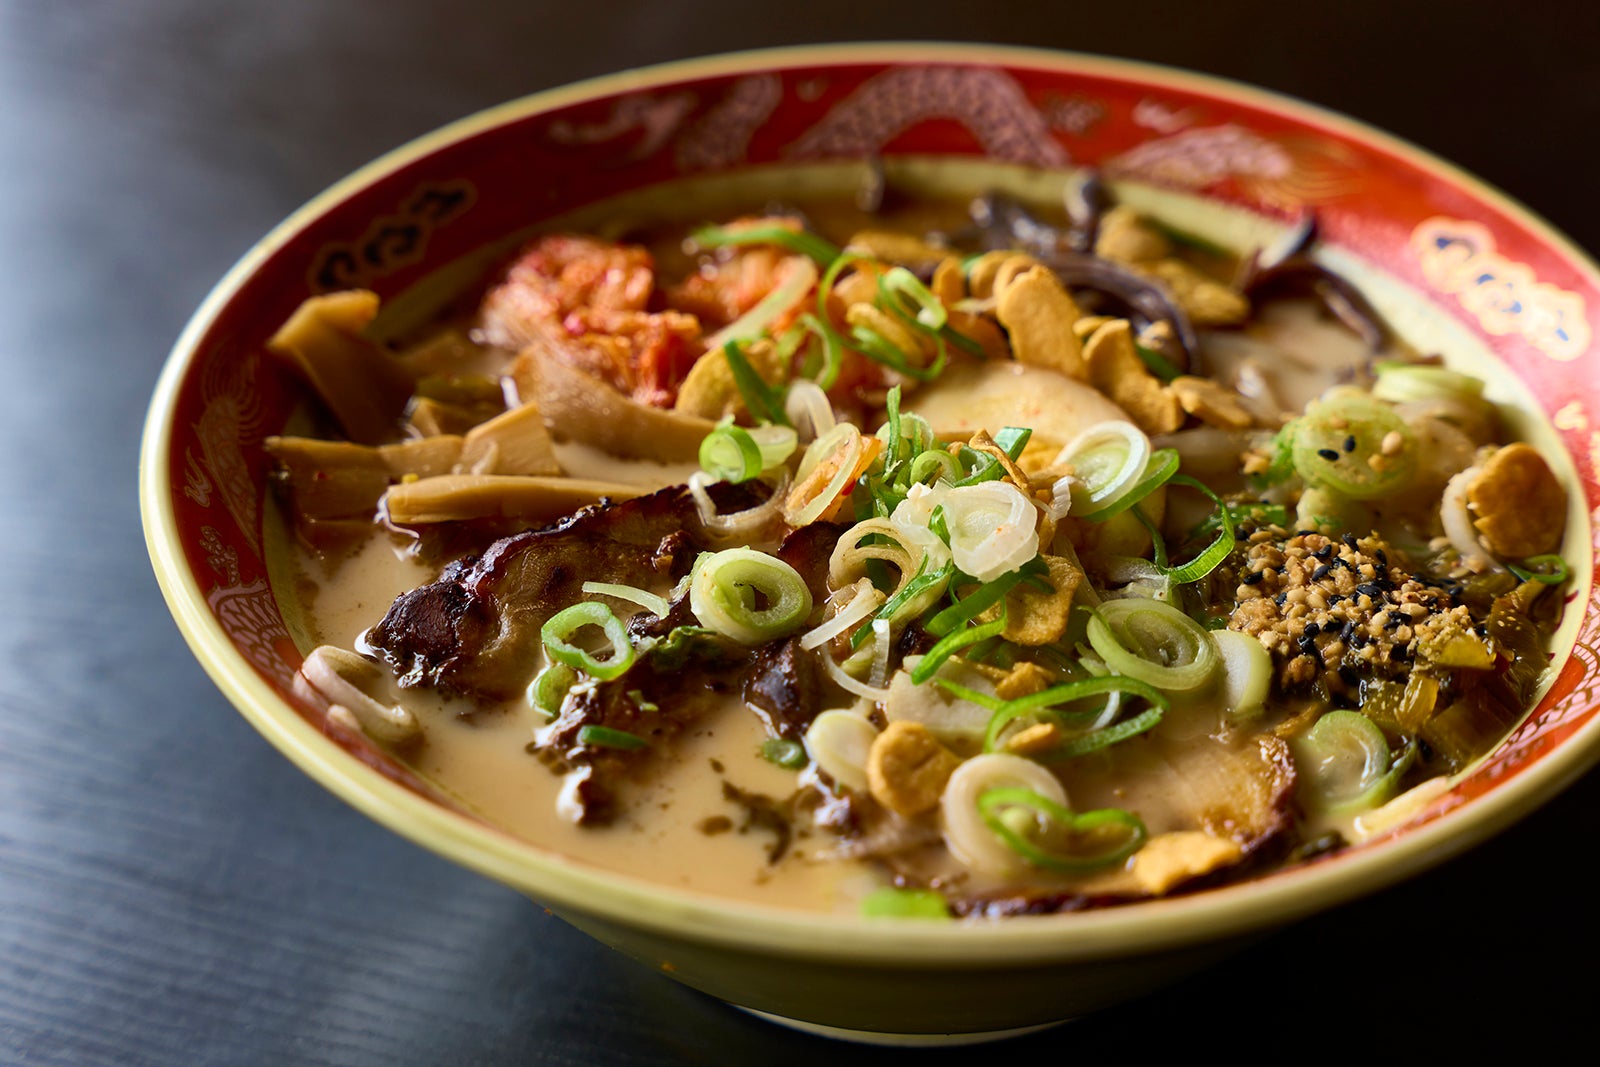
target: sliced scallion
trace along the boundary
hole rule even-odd
[[[622,730],[596,725],[586,725],[579,730],[577,737],[579,744],[583,746],[613,748],[627,750],[637,750],[649,747],[649,742],[635,734]]]
[[[1090,645],[1112,671],[1143,681],[1164,692],[1177,693],[1195,691],[1211,681],[1220,659],[1210,632],[1170,604],[1146,598],[1123,598],[1104,602],[1090,617],[1086,633]]]
[[[1142,477],[1129,489],[1113,501],[1087,513],[1078,515],[1086,521],[1102,523],[1122,513],[1145,499],[1177,474],[1181,460],[1176,450],[1171,448],[1162,448],[1153,452]]]
[[[947,313],[942,303],[919,279],[903,266],[895,266],[882,273],[878,278],[879,304],[885,309],[927,332],[939,331],[947,324]]]
[[[1170,705],[1168,699],[1156,689],[1136,679],[1119,675],[1107,676],[1085,679],[1051,687],[1035,694],[1000,703],[992,709],[994,713],[988,725],[984,742],[984,751],[997,751],[1004,728],[1017,718],[1031,715],[1044,717],[1065,726],[1085,725],[1100,717],[1101,708],[1079,713],[1065,712],[1058,706],[1091,697],[1116,693],[1126,693],[1141,697],[1163,711]]]
[[[1165,710],[1161,705],[1149,708],[1133,717],[1069,740],[1055,749],[1045,753],[1043,758],[1053,761],[1070,759],[1103,749],[1146,732],[1158,725],[1163,717]]]
[[[1083,873],[1121,862],[1140,848],[1149,836],[1143,822],[1123,809],[1100,809],[1079,814],[1028,788],[995,788],[978,795],[978,812],[991,831],[1031,866],[1063,873]],[[1086,839],[1090,847],[1079,852]]]
[[[788,420],[785,410],[785,388],[781,385],[769,385],[747,360],[738,341],[730,341],[721,348],[745,407],[753,419],[779,425],[788,426]]]
[[[582,587],[583,593],[591,595],[604,595],[639,605],[656,617],[663,618],[667,615],[670,609],[669,601],[664,597],[635,587],[620,584],[586,581]]]
[[[1570,569],[1565,559],[1557,554],[1546,554],[1523,559],[1520,564],[1508,564],[1507,568],[1521,581],[1534,581],[1547,585],[1559,585],[1567,581],[1570,576]]]
[[[698,456],[701,468],[717,480],[738,483],[756,478],[762,471],[762,458],[760,449],[748,431],[736,425],[720,425],[705,436],[700,445]]]
[[[619,677],[631,667],[635,659],[635,651],[630,642],[626,627],[606,605],[590,601],[570,606],[549,619],[541,629],[541,638],[548,657],[602,681]],[[587,650],[572,642],[578,631],[590,626],[600,627],[611,646],[611,655],[606,659],[600,660]]]
[[[530,701],[535,709],[551,717],[557,716],[571,688],[577,681],[577,673],[571,666],[560,662],[553,662],[536,676],[529,690]]]
[[[1292,462],[1295,470],[1308,484],[1326,486],[1351,499],[1363,500],[1392,495],[1409,484],[1418,459],[1415,437],[1403,419],[1386,404],[1363,394],[1346,394],[1312,403],[1293,425]]]
[[[768,738],[760,745],[760,755],[767,761],[785,769],[798,770],[805,767],[808,760],[804,746],[800,742],[781,738]]]
[[[1269,693],[1273,670],[1271,655],[1258,639],[1247,634],[1223,628],[1211,630],[1211,636],[1222,662],[1223,674],[1221,693],[1225,714],[1235,721],[1249,720],[1261,712]],[[1225,618],[1221,623],[1226,626]]]
[[[692,233],[690,239],[697,247],[710,249],[718,247],[763,244],[774,244],[810,258],[820,266],[827,266],[840,258],[840,250],[825,239],[804,230],[794,230],[781,226],[769,225],[738,228],[711,226],[702,228]]]
[[[963,649],[978,642],[1003,633],[1006,625],[1006,614],[1003,609],[998,618],[990,622],[951,632],[937,642],[923,657],[911,674],[912,681],[917,684],[926,683],[951,656]]]
[[[1198,490],[1211,499],[1216,508],[1215,516],[1219,530],[1212,542],[1193,559],[1183,565],[1169,566],[1165,558],[1165,550],[1160,532],[1142,510],[1136,507],[1131,511],[1150,533],[1156,556],[1155,567],[1169,581],[1176,584],[1184,584],[1196,581],[1208,575],[1228,557],[1235,547],[1234,524],[1229,508],[1210,488],[1197,480],[1184,475],[1176,475],[1171,478],[1172,484],[1181,484]]]
[[[791,633],[804,623],[812,608],[812,597],[804,580],[792,566],[777,558],[749,548],[735,548],[712,554],[697,564],[690,587],[690,607],[702,624],[739,643],[754,646]]]
[[[861,914],[867,918],[913,919],[921,920],[946,920],[951,918],[948,905],[941,893],[931,889],[917,889],[886,886],[872,891],[863,898],[861,904]]]
[[[1383,731],[1370,719],[1357,711],[1335,710],[1326,713],[1303,735],[1294,741],[1293,748],[1306,793],[1315,809],[1333,814],[1369,809],[1384,802],[1394,781],[1389,777],[1391,753]]]

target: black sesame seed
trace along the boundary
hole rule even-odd
[[[1323,459],[1331,462],[1339,459],[1339,453],[1332,449],[1325,449],[1319,449],[1317,454]]]
[[[1385,625],[1385,630],[1392,630],[1397,628],[1408,620],[1408,617],[1398,612],[1394,612],[1389,615]]]
[[[1240,579],[1241,584],[1248,585],[1255,585],[1262,581],[1264,577],[1264,572],[1257,571],[1245,574]]]
[[[1274,598],[1275,603],[1281,608],[1285,603],[1287,595],[1287,591],[1278,593]]]
[[[1383,590],[1379,585],[1373,582],[1366,582],[1357,586],[1357,593],[1368,595],[1376,599],[1381,597]]]
[[[1307,623],[1304,629],[1304,636],[1308,638],[1317,636],[1321,631],[1319,624],[1313,621]]]
[[[1355,621],[1349,620],[1344,623],[1339,635],[1342,641],[1346,642],[1350,642],[1354,633],[1355,627]]]
[[[1359,550],[1359,545],[1356,536],[1352,533],[1345,533],[1342,538],[1343,543],[1352,550]]]
[[[1384,550],[1380,548],[1375,551],[1374,555],[1378,562],[1386,568],[1389,564],[1389,560]]]
[[[1357,445],[1357,440],[1353,435],[1347,437],[1344,443],[1343,448],[1346,453],[1355,452]]]
[[[1333,544],[1327,544],[1311,553],[1320,560],[1327,560],[1333,553]]]
[[[1312,581],[1319,581],[1326,577],[1330,572],[1332,568],[1327,563],[1319,566],[1312,572]]]
[[[1366,633],[1361,631],[1354,631],[1347,640],[1353,648],[1358,649],[1365,647],[1370,643],[1370,639]]]
[[[1323,662],[1321,654],[1314,640],[1310,637],[1302,637],[1298,642],[1298,647],[1302,653],[1312,658],[1321,666]]]

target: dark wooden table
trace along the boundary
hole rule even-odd
[[[136,442],[149,392],[172,339],[211,283],[270,225],[336,178],[390,147],[459,115],[522,93],[629,66],[740,47],[841,39],[986,39],[1122,54],[1240,78],[1352,113],[1447,156],[1518,196],[1590,249],[1600,249],[1595,150],[1600,108],[1600,8],[1585,5],[1391,2],[1132,4],[753,2],[480,3],[157,0],[10,0],[0,5],[0,557],[8,566],[0,625],[0,1062],[8,1064],[571,1064],[953,1062],[972,1053],[877,1052],[791,1034],[723,1007],[601,948],[510,891],[433,857],[357,815],[291,767],[237,716],[194,664],[162,604],[144,554],[135,501]],[[985,1056],[1084,1063],[1122,1053],[1154,1061],[1207,1052],[1278,1059],[1332,1051],[1377,1060],[1505,1046],[1536,1052],[1591,1031],[1599,937],[1594,902],[1600,775],[1593,775],[1495,841],[1418,879],[1276,934],[1219,968],[1143,1002],[984,1052]]]

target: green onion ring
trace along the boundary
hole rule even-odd
[[[748,431],[738,426],[729,424],[718,426],[703,438],[698,453],[700,467],[717,480],[735,483],[741,483],[756,478],[762,472],[762,457],[760,448]]]
[[[1113,501],[1095,510],[1077,517],[1092,522],[1103,522],[1141,501],[1176,475],[1181,461],[1177,451],[1171,448],[1161,448],[1153,453],[1142,478],[1124,494]]]
[[[529,690],[530,701],[535,709],[551,717],[558,715],[568,693],[577,680],[577,672],[570,666],[559,661],[549,665],[536,676]]]
[[[1089,643],[1112,671],[1143,681],[1167,693],[1196,691],[1210,681],[1221,660],[1208,631],[1169,603],[1142,598],[1126,598],[1106,601],[1091,613],[1086,630]]]
[[[1141,820],[1130,812],[1120,809],[1100,809],[1078,814],[1030,789],[1002,787],[988,790],[980,795],[977,802],[979,814],[992,832],[1021,857],[1035,867],[1063,873],[1081,873],[1096,870],[1122,861],[1139,849],[1148,837],[1148,832]],[[1063,830],[1073,834],[1092,833],[1108,827],[1121,827],[1127,831],[1125,839],[1110,850],[1096,855],[1076,856],[1047,851],[1014,829],[1002,817],[1001,808],[1022,807],[1044,816]]]
[[[708,555],[697,564],[690,586],[690,607],[701,623],[740,643],[751,647],[784,636],[803,625],[812,610],[812,596],[804,580],[792,566],[777,558],[749,548],[735,548]],[[769,600],[765,608],[755,607],[756,590]]]
[[[541,630],[541,638],[547,655],[552,661],[562,663],[601,681],[618,678],[631,667],[635,659],[635,652],[624,625],[607,605],[591,601],[572,605],[548,619]],[[610,659],[598,660],[586,650],[571,643],[572,637],[585,626],[599,626],[612,646]]]

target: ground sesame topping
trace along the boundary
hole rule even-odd
[[[1271,525],[1252,530],[1214,589],[1232,591],[1235,603],[1217,605],[1217,613],[1230,615],[1229,628],[1256,637],[1275,657],[1281,686],[1291,690],[1317,686],[1334,698],[1356,698],[1363,679],[1403,677],[1414,657],[1413,643],[1441,624],[1471,628],[1474,622],[1447,592],[1413,577],[1378,538],[1345,534],[1338,541],[1308,530],[1289,533]]]

